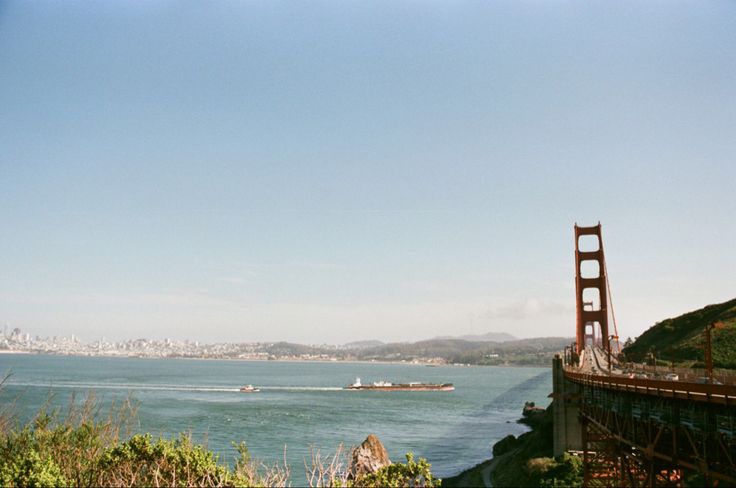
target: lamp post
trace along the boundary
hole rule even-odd
[[[724,328],[724,324],[721,322],[715,322],[705,326],[705,363],[709,385],[713,383],[713,370],[712,351],[711,330]]]
[[[669,347],[668,350],[671,360],[671,372],[674,373],[675,369],[675,350],[673,347]]]
[[[653,373],[655,377],[656,375],[656,357],[655,350],[653,349],[649,351],[649,356],[651,359],[653,367]]]

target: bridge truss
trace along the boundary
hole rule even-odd
[[[730,385],[686,384],[670,381],[644,380],[583,374],[566,370],[565,377],[579,386],[585,473],[585,486],[683,486],[686,477],[695,477],[703,486],[736,485],[736,387]]]

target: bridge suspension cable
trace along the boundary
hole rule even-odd
[[[604,269],[606,284],[606,289],[608,297],[608,303],[610,307],[616,342],[616,352],[617,354],[621,352],[617,324],[612,297],[612,295],[607,268],[607,264],[605,259],[603,265]],[[601,248],[603,251],[603,243],[601,239]]]

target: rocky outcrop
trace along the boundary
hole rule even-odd
[[[542,408],[535,406],[535,402],[525,402],[525,404],[522,413],[522,418],[518,422],[528,425],[530,427],[534,428],[545,421],[546,415],[546,410]]]
[[[517,444],[517,438],[512,435],[508,435],[493,445],[492,452],[494,457],[502,455],[508,452],[514,448]]]
[[[535,406],[535,402],[526,401],[522,413],[523,417],[528,417],[537,414],[544,413],[546,409],[539,407]]]
[[[367,474],[374,473],[383,467],[391,464],[388,454],[385,448],[378,438],[371,433],[360,446],[354,448],[351,453],[351,460],[349,470],[349,479],[356,479]]]

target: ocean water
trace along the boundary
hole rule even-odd
[[[453,475],[491,457],[491,445],[506,435],[524,433],[527,427],[517,423],[525,400],[546,407],[551,389],[551,373],[549,368],[515,368],[332,362],[297,362],[79,357],[0,354],[0,372],[12,373],[0,393],[1,404],[15,403],[15,411],[22,417],[33,415],[46,401],[63,408],[74,393],[78,399],[93,389],[102,407],[132,397],[138,404],[138,430],[170,437],[182,431],[191,432],[196,441],[204,441],[227,462],[236,455],[232,443],[246,442],[252,455],[270,464],[282,460],[285,447],[295,486],[304,482],[304,458],[308,459],[311,447],[321,449],[323,453],[333,452],[341,442],[347,447],[361,443],[372,432],[384,443],[392,460],[403,461],[405,453],[410,451],[429,460],[435,474],[441,477]],[[455,392],[383,392],[342,390],[342,386],[352,383],[357,376],[364,382],[376,381],[454,383]],[[259,393],[247,394],[237,391],[242,384],[252,384],[261,388]]]

